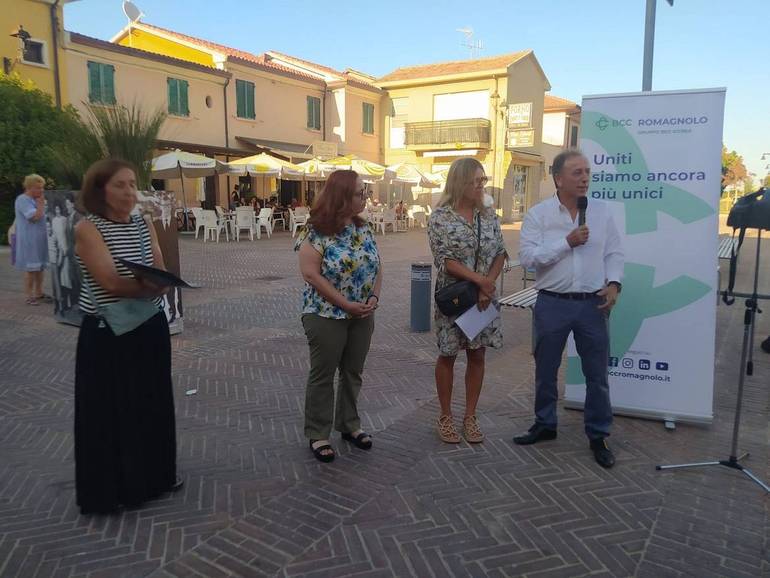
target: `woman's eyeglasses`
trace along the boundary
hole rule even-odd
[[[483,176],[485,177],[476,178],[472,180],[469,184],[472,184],[477,186],[482,185],[480,186],[484,186],[488,183],[488,179],[489,180],[487,176]]]

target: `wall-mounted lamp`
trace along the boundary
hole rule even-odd
[[[25,30],[22,25],[19,25],[18,30],[9,35],[18,38],[22,45],[23,50],[27,48],[27,44],[31,37],[30,33]]]

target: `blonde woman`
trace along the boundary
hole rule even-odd
[[[428,222],[428,235],[437,273],[436,289],[439,290],[457,281],[469,280],[478,286],[478,308],[486,309],[495,297],[495,282],[503,267],[506,253],[499,222],[493,210],[485,208],[483,203],[484,189],[488,179],[480,162],[472,157],[455,160],[449,169],[445,191]],[[473,340],[468,340],[459,328],[454,325],[454,318],[448,317],[435,308],[434,320],[439,352],[435,369],[435,378],[441,413],[438,420],[438,433],[441,440],[447,443],[459,443],[461,438],[455,427],[451,406],[454,364],[459,351],[466,350],[467,366],[465,375],[466,405],[462,426],[463,435],[469,443],[481,443],[484,438],[476,416],[476,409],[483,382],[486,347],[498,348],[503,344],[499,317]]]
[[[24,192],[15,199],[15,229],[16,239],[14,249],[14,262],[17,269],[24,272],[26,299],[27,305],[38,305],[42,300],[50,303],[50,298],[43,293],[43,274],[48,262],[47,234],[46,230],[44,190],[45,180],[40,175],[32,174],[26,176],[23,183]]]

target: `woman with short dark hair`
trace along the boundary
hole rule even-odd
[[[362,384],[362,374],[374,326],[374,312],[379,302],[379,294],[382,278],[382,267],[373,233],[368,224],[358,216],[365,206],[365,188],[360,178],[354,171],[340,170],[332,173],[315,202],[308,225],[294,247],[299,250],[300,269],[306,284],[303,296],[302,320],[310,350],[310,369],[306,388],[304,432],[314,456],[321,462],[331,462],[336,455],[328,439],[333,426],[348,441],[360,449],[369,450],[372,446],[371,436],[362,429],[357,406],[358,397]],[[340,374],[335,408],[334,379],[337,370]]]
[[[87,215],[77,224],[75,232],[76,256],[83,282],[79,305],[84,315],[77,343],[75,377],[75,461],[77,502],[83,514],[112,512],[121,505],[135,506],[182,485],[176,474],[175,418],[171,374],[171,351],[168,324],[162,309],[162,295],[168,290],[137,278],[119,259],[123,259],[165,269],[164,262],[154,230],[143,218],[132,213],[137,202],[135,170],[131,164],[116,158],[96,162],[86,173],[79,201]]]

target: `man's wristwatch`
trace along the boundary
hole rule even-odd
[[[616,286],[618,294],[620,294],[622,290],[622,285],[620,282],[616,281],[611,281],[607,283],[608,287],[610,285],[612,285]]]

